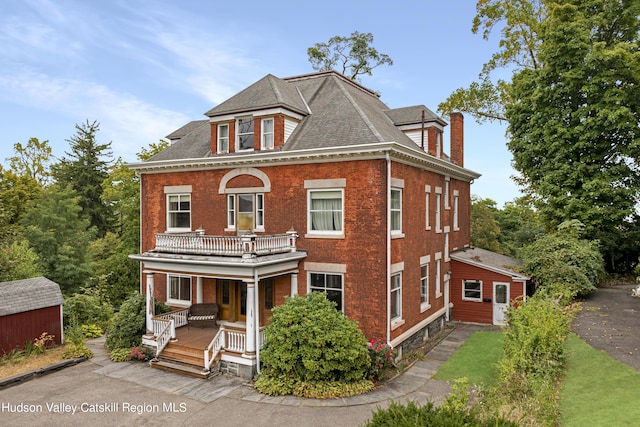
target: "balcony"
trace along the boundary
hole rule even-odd
[[[296,243],[297,233],[291,229],[284,234],[259,236],[254,234],[247,234],[236,236],[209,236],[200,231],[185,233],[160,233],[155,235],[156,240],[155,252],[178,254],[185,254],[215,256],[223,256],[249,258],[254,258],[258,256],[296,252]]]

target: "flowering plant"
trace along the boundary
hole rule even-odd
[[[393,349],[393,347],[382,339],[372,339],[368,344],[368,348],[371,361],[369,372],[370,379],[374,381],[378,381],[382,379],[386,370],[392,369],[395,365],[395,359],[397,356],[397,351]]]
[[[150,350],[142,346],[138,346],[132,348],[130,353],[128,357],[129,360],[134,360],[145,361],[150,359],[151,353],[150,355]]]

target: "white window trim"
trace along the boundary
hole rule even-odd
[[[191,305],[192,296],[193,292],[193,281],[192,277],[187,275],[173,274],[166,274],[166,296],[167,294],[166,302],[176,306],[185,306],[187,307]],[[188,278],[190,282],[189,293],[189,300],[174,299],[170,298],[171,292],[171,277],[182,278]]]
[[[243,119],[248,119],[255,120],[253,116],[242,116],[244,117],[240,117],[236,118],[236,123],[235,130],[236,128],[235,137],[235,151],[238,152],[247,152],[254,151],[255,143],[255,122],[253,126],[254,132],[253,130],[254,138],[254,145],[249,149],[240,149],[240,135],[241,135],[239,131],[240,127],[239,125],[239,121]],[[249,134],[247,133],[242,133],[242,135]]]
[[[393,277],[399,275],[400,277],[399,298],[400,296],[400,314],[398,317],[390,319],[391,325],[391,330],[396,329],[401,326],[406,322],[403,318],[403,302],[402,297],[403,279],[402,274],[404,270],[404,262],[400,262],[391,265],[390,274],[390,278],[389,276],[390,283],[388,299],[389,303],[389,310],[391,307],[391,298],[393,282]],[[391,313],[391,310],[388,312]]]
[[[339,276],[341,277],[341,285],[342,283],[341,292],[341,312],[345,313],[345,300],[344,296],[345,290],[345,279],[344,272],[336,271],[307,270],[307,294],[313,291],[311,284],[311,274],[317,274]],[[325,294],[326,292],[326,283],[325,281]]]
[[[345,216],[345,211],[344,188],[316,188],[307,188],[307,232],[305,237],[310,238],[344,238]],[[335,191],[340,192],[341,196],[342,215],[341,216],[341,230],[312,230],[311,207],[312,193],[321,192],[333,192]]]
[[[262,150],[271,150],[275,148],[275,121],[273,117],[268,118],[263,118],[261,121],[261,134],[260,141]],[[265,147],[265,135],[272,135],[272,147]],[[264,126],[266,121],[271,121],[272,125],[272,131],[267,133]]]
[[[450,210],[451,208],[449,199],[450,191],[450,177],[445,177],[444,198],[444,206],[445,210]]]
[[[449,227],[447,226],[444,231],[444,261],[446,262],[450,262],[449,252],[449,236],[450,232],[449,231]]]
[[[480,280],[463,280],[462,283],[462,300],[466,301],[477,302],[482,302],[483,298],[482,299],[483,287],[483,282]],[[465,296],[465,284],[468,282],[479,283],[480,287],[480,294],[479,298],[470,298]]]
[[[442,187],[436,187],[435,210],[435,233],[442,233],[442,203],[441,199],[442,193]]]
[[[431,230],[430,215],[430,206],[431,186],[429,185],[425,185],[425,218],[426,230]]]
[[[250,189],[238,189],[239,193],[227,193],[227,227],[223,230],[228,231],[236,231],[237,227],[238,201],[236,196],[240,194],[249,194],[253,195],[254,223],[254,228],[250,231],[264,232],[265,228],[265,211],[266,209],[264,203],[265,200],[264,193],[260,193],[242,190],[252,190]],[[262,198],[262,223],[258,224],[258,199]],[[230,200],[233,200],[233,211],[230,207]]]
[[[229,131],[230,127],[228,123],[221,123],[217,125],[217,151],[219,154],[228,153],[229,151]],[[226,142],[227,146],[226,150],[221,149],[221,144],[220,129],[224,127],[226,127],[227,131]]]
[[[453,231],[458,231],[460,230],[459,225],[459,194],[458,190],[454,190],[453,195],[454,199],[453,202],[453,210],[454,208],[453,215]]]
[[[442,287],[441,289],[442,280],[441,275],[442,271],[442,256],[441,252],[435,253],[435,264],[436,272],[435,279],[436,277],[435,289],[435,295],[436,299],[437,299],[442,297]]]
[[[400,220],[400,229],[398,230],[391,229],[391,234],[392,238],[401,238],[405,236],[403,232],[403,222],[402,218],[403,214],[403,192],[402,188],[391,187],[392,194],[394,191],[400,193],[400,208],[393,210],[391,206],[389,206],[389,214],[391,215],[392,212],[399,212]]]
[[[430,260],[430,255],[425,257],[421,257],[420,262],[421,275],[420,282],[420,312],[423,313],[431,308],[429,292],[429,280],[430,270],[429,266]],[[422,301],[422,285],[424,278],[426,281],[427,301]],[[422,268],[426,266],[426,277],[422,277]]]
[[[180,232],[190,232],[192,229],[192,198],[190,192],[184,192],[180,193],[166,193],[166,226],[167,232],[171,233]],[[170,198],[173,196],[189,196],[189,227],[171,227],[169,226],[171,222],[170,219],[171,212],[169,208],[170,202]],[[184,212],[182,211],[175,211],[178,212]]]

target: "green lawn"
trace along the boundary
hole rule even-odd
[[[596,350],[574,334],[570,334],[567,344],[567,371],[560,397],[561,419],[561,426],[637,426],[640,422],[640,373],[629,366],[610,357],[605,352]]]
[[[567,355],[567,369],[560,396],[561,425],[586,427],[593,426],[633,426],[640,425],[640,372],[612,358],[602,351],[595,350],[575,334],[570,334],[566,345]],[[497,376],[497,363],[502,354],[502,334],[497,332],[475,332],[436,373],[435,379],[450,381],[460,377],[467,377],[470,383],[491,386],[496,384]]]
[[[447,381],[452,381],[457,378],[462,377],[467,377],[470,384],[475,384],[487,386],[492,386],[496,384],[498,371],[497,362],[503,356],[502,344],[503,334],[498,332],[475,331],[471,336],[436,373],[435,379]]]

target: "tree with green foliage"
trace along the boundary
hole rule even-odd
[[[113,315],[113,306],[99,297],[87,294],[76,293],[64,299],[64,304],[63,311],[65,328],[76,326],[81,326],[95,325],[103,331],[106,330]]]
[[[55,181],[60,187],[70,186],[79,195],[79,203],[82,208],[83,214],[87,216],[90,222],[91,226],[95,227],[98,238],[103,236],[112,229],[113,219],[112,207],[104,203],[101,197],[103,192],[102,182],[108,177],[110,167],[112,162],[111,143],[102,144],[97,142],[96,135],[99,130],[99,124],[96,120],[90,124],[88,120],[80,125],[76,124],[76,134],[68,140],[71,150],[65,153],[67,157],[63,158],[51,167]]]
[[[29,247],[29,242],[23,239],[21,240],[15,240],[9,244],[3,243],[0,247],[0,282],[26,279],[41,276],[42,272],[40,264],[40,260],[37,254],[33,249]]]
[[[518,258],[522,249],[531,244],[544,234],[545,230],[537,212],[532,206],[530,199],[526,197],[517,198],[513,201],[505,203],[503,209],[496,210],[495,217],[500,230],[498,238],[500,249],[504,254]]]
[[[335,36],[329,39],[328,43],[317,43],[312,47],[307,50],[309,60],[314,70],[319,71],[324,71],[335,70],[340,72],[355,81],[359,81],[361,75],[372,75],[372,70],[377,67],[384,64],[393,65],[392,59],[386,54],[379,53],[372,45],[374,37],[371,33],[360,33],[356,31],[347,37],[341,36]]]
[[[480,124],[485,121],[506,120],[505,109],[512,101],[508,90],[511,82],[501,79],[493,80],[492,72],[502,68],[519,70],[526,69],[536,69],[541,65],[537,55],[541,42],[539,35],[539,28],[547,13],[547,0],[478,0],[476,6],[477,13],[473,20],[472,31],[475,35],[481,31],[483,39],[488,40],[493,30],[497,28],[501,29],[500,49],[483,65],[477,82],[472,82],[468,88],[458,88],[442,103],[438,106],[438,111],[446,115],[454,111],[466,112],[475,118]]]
[[[19,176],[27,176],[33,179],[42,187],[46,185],[50,180],[50,162],[54,157],[48,140],[40,141],[35,137],[30,139],[24,147],[20,142],[14,144],[14,149],[15,155],[6,160],[10,160],[11,170]]]
[[[500,233],[500,228],[497,222],[496,217],[498,209],[495,201],[491,199],[483,199],[472,195],[471,208],[471,244],[476,247],[500,253],[500,244],[498,240]]]
[[[522,271],[530,276],[536,285],[536,293],[543,293],[565,302],[570,301],[573,297],[586,295],[594,290],[602,281],[605,275],[604,265],[597,241],[591,241],[580,238],[584,227],[580,222],[575,220],[566,222],[560,225],[555,233],[544,235],[522,251],[523,259]]]
[[[142,340],[142,335],[146,334],[146,299],[144,295],[138,294],[128,297],[122,304],[120,310],[114,317],[109,325],[107,332],[106,344],[110,352],[119,349],[130,349],[140,344]],[[161,314],[170,311],[169,307],[161,302],[156,301],[155,306],[155,314]]]
[[[40,258],[45,276],[60,285],[64,295],[70,295],[78,291],[82,286],[86,285],[91,274],[91,266],[88,254],[88,248],[95,234],[88,221],[82,214],[82,208],[79,204],[79,198],[71,188],[61,188],[54,184],[44,189],[38,198],[28,203],[26,211],[20,223],[24,228],[24,236]]]
[[[335,303],[327,300],[324,293],[313,292],[304,297],[296,296],[287,299],[284,304],[273,309],[271,322],[265,329],[265,345],[261,352],[262,371],[256,383],[256,388],[261,392],[272,395],[281,395],[292,394],[304,397],[337,397],[370,391],[374,384],[366,378],[371,362],[366,339],[355,322],[350,320],[335,308]]]
[[[525,69],[515,74],[509,92],[511,101],[506,110],[510,136],[508,146],[514,157],[514,166],[520,173],[519,182],[533,198],[541,216],[551,228],[568,220],[575,219],[585,224],[585,234],[603,243],[603,252],[609,271],[627,272],[634,268],[640,254],[640,245],[622,245],[639,234],[637,204],[640,193],[640,175],[637,168],[640,155],[640,31],[640,1],[574,0],[547,4],[547,15],[539,28],[538,36],[542,42],[537,48],[538,68]]]
[[[29,176],[25,175],[19,175],[11,170],[4,170],[0,165],[0,242],[11,242],[11,238],[16,235],[19,230],[19,226],[20,220],[25,213],[27,204],[31,201],[39,197],[41,189],[36,180]]]

